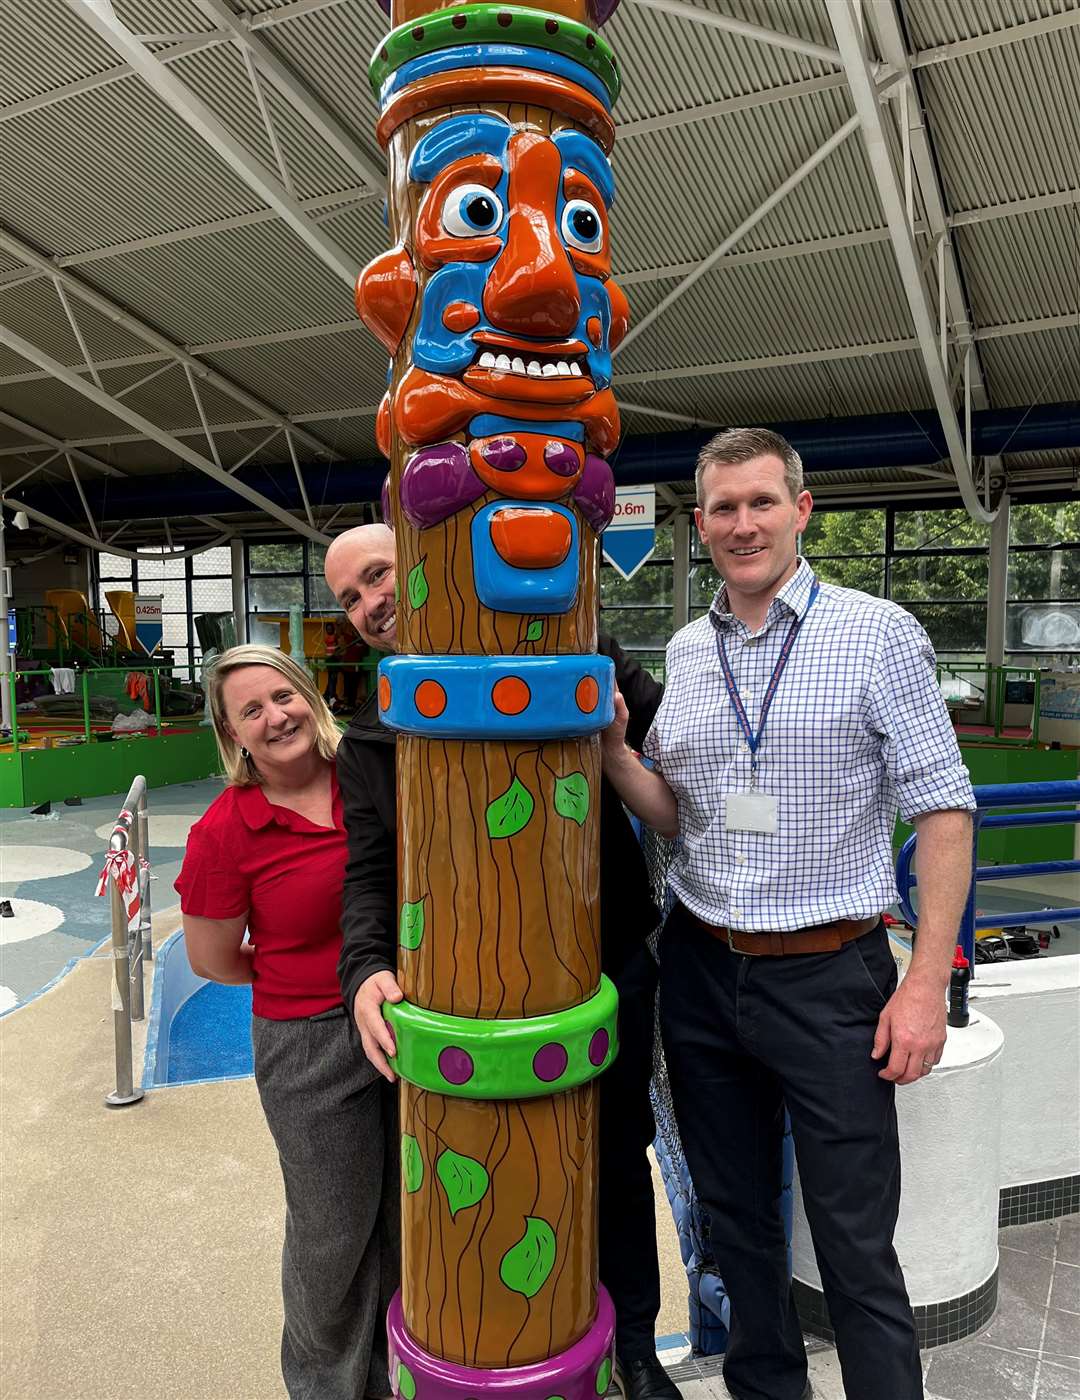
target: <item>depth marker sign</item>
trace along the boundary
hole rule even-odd
[[[149,657],[162,648],[163,637],[162,608],[162,597],[142,594],[136,594],[134,599],[135,617],[135,642]]]
[[[614,517],[601,537],[604,555],[620,575],[628,580],[650,556],[655,546],[655,487],[651,485],[617,487]]]

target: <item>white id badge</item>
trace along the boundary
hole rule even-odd
[[[778,802],[776,796],[753,790],[728,795],[725,802],[725,824],[728,831],[745,831],[772,834],[777,833],[778,813]]]

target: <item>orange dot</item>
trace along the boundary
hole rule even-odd
[[[589,339],[595,347],[600,347],[602,340],[602,327],[600,319],[596,315],[588,318],[586,325],[586,331]]]
[[[575,693],[575,699],[579,709],[585,713],[590,713],[597,707],[599,696],[599,688],[596,680],[589,676],[584,676],[578,683]]]
[[[447,702],[445,690],[438,682],[429,679],[423,681],[418,685],[414,695],[414,703],[418,712],[426,718],[436,718],[444,711]]]
[[[449,303],[442,313],[442,320],[445,327],[453,332],[462,332],[472,329],[479,321],[480,317],[478,308],[471,303],[460,301]]]
[[[378,682],[378,702],[380,710],[385,711],[390,707],[391,701],[391,685],[387,677],[380,676]]]
[[[496,682],[491,691],[492,702],[497,711],[506,715],[516,715],[522,713],[529,705],[531,698],[530,690],[526,682],[516,676],[506,676]]]

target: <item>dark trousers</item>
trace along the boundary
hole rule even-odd
[[[616,1312],[616,1354],[623,1363],[655,1356],[655,1324],[661,1301],[652,1176],[647,1150],[656,1134],[649,1093],[653,1056],[655,1003],[658,969],[650,950],[644,944],[614,978],[619,995],[619,1051],[615,1061],[599,1080],[599,1275],[612,1298]]]
[[[351,1019],[343,1013],[332,1017],[279,1021],[253,1017],[256,1080],[267,1121],[277,1146],[285,1187],[286,1217],[282,1264],[282,1290],[285,1316],[281,1352],[282,1374],[290,1400],[354,1400],[389,1396],[385,1315],[399,1278],[398,1144],[394,1091],[367,1062]]]
[[[800,1400],[806,1382],[806,1357],[787,1272],[785,1235],[780,1213],[784,1106],[789,1112],[804,1201],[836,1341],[847,1400],[920,1400],[923,1394],[915,1324],[892,1242],[899,1204],[900,1168],[893,1086],[878,1077],[879,1063],[869,1058],[879,1013],[896,985],[896,970],[882,925],[831,954],[754,958],[731,952],[676,905],[664,930],[661,953],[660,1002],[662,1033],[675,1111],[692,1180],[708,1218],[713,1253],[731,1300],[733,1315],[723,1377],[735,1400]]]

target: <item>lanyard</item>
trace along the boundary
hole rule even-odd
[[[754,788],[758,763],[757,754],[769,711],[781,677],[793,647],[799,628],[816,600],[820,587],[819,580],[815,578],[812,584],[806,609],[801,617],[796,617],[790,626],[774,668],[762,702],[757,734],[752,731],[747,714],[731,669],[722,632],[718,630],[716,635],[718,653],[730,701],[751,756],[751,788]]]

